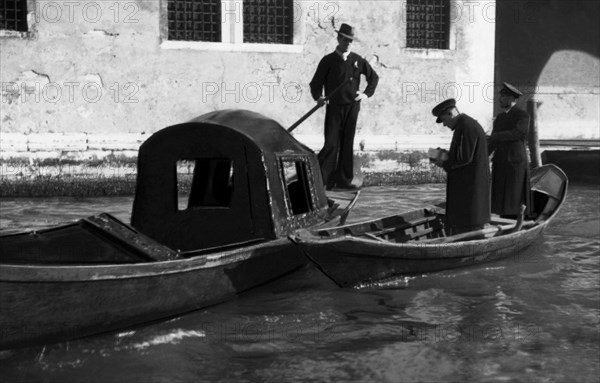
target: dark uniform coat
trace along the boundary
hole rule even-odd
[[[501,113],[495,118],[492,133],[488,140],[488,152],[493,155],[492,164],[492,202],[491,207],[492,213],[503,215],[518,215],[522,204],[526,205],[529,211],[529,161],[526,146],[530,118],[528,113],[521,109],[514,107],[506,113]]]
[[[353,101],[359,89],[361,74],[365,76],[368,84],[363,93],[369,97],[374,94],[379,78],[377,74],[366,60],[357,54],[350,52],[345,60],[335,51],[322,58],[310,83],[311,95],[316,101],[321,97],[324,89],[325,95],[329,95],[336,88],[347,80],[344,86],[331,97],[326,108],[325,125],[325,142],[323,147],[319,152],[318,157],[321,168],[324,183],[328,186],[336,185],[341,186],[347,186],[351,184],[353,176],[353,146],[358,116],[360,109],[360,102]]]
[[[486,136],[481,126],[477,121],[465,114],[460,114],[455,126],[447,161],[443,161],[443,167],[447,174],[447,204],[446,209],[447,225],[451,227],[468,228],[484,225],[490,221],[490,189],[489,158],[487,148]]]

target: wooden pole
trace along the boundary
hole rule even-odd
[[[530,116],[530,123],[528,135],[528,145],[530,153],[530,168],[536,168],[542,165],[540,145],[539,143],[538,124],[538,111],[539,107],[542,103],[541,101],[533,98],[527,100],[527,110]]]
[[[323,105],[321,105],[317,104],[306,113],[297,121],[291,126],[287,129],[290,133],[305,120],[317,110]],[[351,77],[349,78],[348,78],[337,86],[330,94],[326,96],[325,100],[328,100],[344,86],[350,81],[352,81],[352,77]]]
[[[317,110],[323,105],[321,105],[317,104],[306,113],[298,120],[291,126],[288,128],[288,132],[290,132],[290,133],[305,120]]]

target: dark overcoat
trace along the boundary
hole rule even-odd
[[[461,227],[469,227],[483,225],[490,221],[490,189],[489,158],[487,149],[486,136],[480,124],[468,115],[460,114],[456,123],[447,160],[443,162],[443,167],[447,174],[447,203],[446,210],[448,226]]]
[[[492,165],[492,194],[491,211],[496,214],[503,215],[519,215],[520,207],[524,203],[530,211],[529,190],[529,160],[526,147],[530,116],[526,111],[513,106],[508,112],[500,113],[494,120],[492,133],[488,140],[488,151],[491,156],[493,152]]]

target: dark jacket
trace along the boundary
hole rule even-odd
[[[447,161],[443,162],[443,167],[447,174],[447,200],[446,213],[448,226],[467,227],[482,225],[490,221],[490,194],[489,171],[489,160],[487,148],[486,137],[482,127],[477,121],[465,114],[460,114],[455,126]]]
[[[488,151],[491,156],[493,152],[492,167],[492,212],[501,215],[515,215],[519,213],[520,207],[524,203],[529,209],[529,161],[526,146],[530,118],[528,113],[514,106],[508,113],[501,113],[495,118],[492,133],[488,140]]]
[[[323,95],[323,88],[325,88],[325,95],[328,95],[349,77],[353,79],[332,96],[329,103],[341,105],[353,103],[360,85],[360,74],[365,75],[367,82],[367,86],[364,92],[369,98],[374,94],[379,78],[368,62],[356,53],[350,52],[345,62],[340,55],[334,51],[322,58],[310,83],[311,94],[314,100],[316,100]]]

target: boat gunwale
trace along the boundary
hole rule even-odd
[[[204,254],[188,258],[183,258],[164,261],[149,261],[136,263],[122,264],[80,265],[38,265],[0,264],[0,283],[73,282],[88,282],[153,277],[174,274],[192,272],[203,269],[216,268],[247,260],[261,254],[255,254],[260,251],[280,247],[289,247],[293,245],[288,238],[278,238],[242,248],[232,249],[214,253]]]
[[[299,242],[304,244],[309,247],[314,244],[319,246],[332,245],[342,242],[354,242],[368,245],[373,247],[409,249],[424,249],[447,248],[457,248],[475,245],[480,245],[483,243],[489,243],[493,244],[515,238],[544,229],[549,220],[544,220],[539,224],[523,229],[519,231],[494,237],[473,240],[443,243],[431,243],[415,241],[400,243],[389,241],[384,242],[350,235],[342,235],[330,238],[324,238],[313,235],[309,237],[302,237],[298,238]],[[378,257],[388,257],[383,254],[379,254]],[[397,255],[393,255],[389,258],[397,257]]]
[[[406,249],[426,249],[447,248],[452,249],[469,246],[487,244],[495,244],[501,241],[514,240],[519,237],[531,233],[536,234],[545,229],[547,225],[558,213],[567,196],[568,184],[568,179],[563,171],[555,165],[551,164],[545,164],[537,169],[548,168],[558,172],[559,177],[563,180],[564,184],[561,197],[556,207],[549,216],[542,220],[536,221],[536,225],[514,232],[487,238],[476,239],[472,240],[443,243],[429,243],[417,241],[413,241],[400,243],[389,241],[376,241],[372,239],[363,238],[349,234],[341,234],[330,238],[324,237],[306,230],[302,232],[309,234],[307,237],[300,236],[297,240],[305,246],[309,248],[313,246],[327,246],[336,244],[342,242],[363,244],[370,247],[379,248]],[[436,212],[440,207],[433,205],[428,205],[423,207],[384,217],[357,222],[334,228],[341,229],[363,225],[370,223],[423,211],[428,210],[437,215],[444,215]],[[389,256],[381,254],[371,256],[373,257],[390,258],[398,258],[397,254],[393,254]],[[447,259],[448,257],[433,257],[427,259]],[[324,232],[331,229],[324,229],[316,232]]]
[[[437,213],[441,208],[435,205],[427,205],[413,210],[409,210],[396,214],[389,215],[373,219],[368,219],[361,221],[354,222],[339,226],[325,228],[314,230],[318,233],[325,232],[333,230],[342,230],[346,228],[354,227],[384,220],[391,219],[405,215],[422,211],[423,210],[427,210],[431,212],[431,214],[436,215],[440,213]]]

